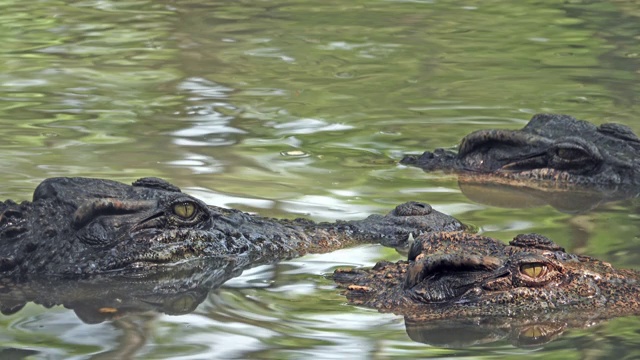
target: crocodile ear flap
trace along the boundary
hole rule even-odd
[[[173,192],[181,192],[180,188],[162,179],[154,177],[144,177],[146,178],[141,178],[132,183],[132,186],[137,187],[143,187],[163,190]]]
[[[101,215],[116,215],[129,214],[150,209],[158,203],[156,201],[146,200],[123,200],[112,198],[101,198],[97,199],[91,199],[84,202],[74,213],[74,226],[77,230]]]
[[[521,234],[517,235],[514,239],[509,242],[509,245],[518,247],[529,248],[534,248],[544,250],[557,251],[566,252],[564,248],[556,244],[548,238],[538,234],[533,233],[529,234]]]

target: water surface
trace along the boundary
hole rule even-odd
[[[640,225],[634,200],[602,205],[587,213],[571,214],[540,202],[521,209],[483,204],[465,197],[454,177],[396,165],[403,153],[453,146],[469,131],[484,128],[519,128],[537,112],[565,113],[598,123],[616,120],[640,132],[640,26],[638,1],[339,1],[0,1],[0,198],[28,199],[38,182],[50,176],[91,176],[129,182],[143,176],[161,176],[210,203],[278,217],[306,216],[316,220],[352,219],[389,211],[395,204],[410,200],[426,201],[491,235],[506,240],[521,232],[541,232],[571,251],[592,255],[622,267],[640,268]],[[213,293],[192,314],[179,316],[148,313],[92,325],[83,323],[68,309],[30,304],[20,312],[0,318],[0,348],[35,358],[84,358],[120,356],[147,358],[299,358],[470,357],[611,358],[637,352],[640,320],[625,317],[583,330],[569,331],[556,341],[530,348],[517,348],[505,340],[464,350],[452,350],[414,342],[407,336],[402,318],[348,305],[326,276],[339,266],[369,266],[382,259],[395,260],[403,256],[389,249],[367,246],[251,269]]]

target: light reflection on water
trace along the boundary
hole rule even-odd
[[[92,176],[129,182],[143,176],[162,176],[209,203],[279,217],[309,216],[315,220],[354,219],[387,212],[407,200],[428,201],[438,210],[456,216],[487,234],[506,240],[521,232],[542,232],[569,249],[602,258],[618,266],[639,268],[638,222],[633,201],[601,205],[587,214],[570,213],[538,201],[526,210],[483,204],[463,196],[454,177],[396,165],[402,155],[439,147],[452,147],[468,132],[482,128],[519,128],[536,112],[561,112],[597,122],[620,121],[639,131],[638,93],[637,5],[634,1],[598,2],[499,2],[475,4],[431,1],[211,2],[193,1],[164,3],[148,1],[8,2],[0,6],[0,128],[0,173],[2,198],[28,199],[40,179],[52,176]],[[522,351],[505,341],[470,350],[447,350],[410,341],[400,317],[347,305],[326,275],[341,266],[370,266],[380,259],[397,260],[404,255],[375,246],[365,246],[251,269],[213,293],[190,315],[175,316],[144,314],[96,325],[83,324],[71,311],[58,307],[49,310],[32,304],[16,314],[2,318],[1,346],[36,350],[41,358],[87,358],[104,351],[130,349],[143,358],[258,357],[262,358],[303,357],[329,358],[412,357],[560,356],[566,352],[596,358],[638,349],[633,336],[640,328],[636,319],[622,319],[588,330],[576,330],[553,344]],[[140,343],[126,343],[125,338],[142,339]]]

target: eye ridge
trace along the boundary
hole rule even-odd
[[[527,263],[520,265],[520,272],[525,275],[532,278],[537,279],[542,277],[548,273],[549,269],[548,264],[537,262],[535,263]]]
[[[188,201],[185,201],[174,204],[172,208],[174,214],[183,219],[189,219],[193,217],[196,213],[197,207],[195,203]]]

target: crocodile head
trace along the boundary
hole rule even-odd
[[[405,156],[400,163],[421,167],[426,171],[439,170],[451,171],[477,178],[481,182],[501,182],[525,186],[535,183],[550,187],[578,186],[595,187],[602,186],[607,187],[621,185],[640,185],[640,139],[626,126],[614,123],[607,123],[598,126],[566,115],[538,114],[521,130],[482,130],[474,132],[462,139],[457,152],[437,148],[434,152],[425,152],[419,156]]]
[[[466,318],[474,316],[532,317],[553,312],[588,312],[593,319],[640,313],[640,274],[631,270],[616,270],[607,263],[588,257],[568,253],[550,240],[538,234],[519,235],[507,245],[491,238],[459,232],[427,234],[417,238],[409,253],[408,260],[395,263],[381,262],[369,270],[339,270],[333,275],[339,285],[346,288],[346,295],[351,303],[374,307],[382,311],[401,314],[411,320],[422,320]]]
[[[374,215],[362,220],[320,224],[307,220],[279,220],[255,216],[236,210],[210,206],[195,198],[183,193],[175,186],[158,178],[143,178],[130,185],[108,180],[80,178],[52,178],[44,181],[36,188],[32,202],[18,204],[8,201],[0,204],[0,273],[62,274],[85,275],[124,269],[147,269],[163,265],[173,265],[191,258],[206,257],[224,257],[241,268],[296,256],[309,252],[328,251],[360,242],[379,242],[389,246],[403,245],[411,234],[459,228],[463,226],[450,216],[439,213],[426,204],[413,202],[402,204],[385,216]]]
[[[199,200],[181,192],[179,188],[163,180],[155,178],[143,178],[130,185],[108,180],[81,178],[51,178],[43,181],[34,191],[33,202],[10,206],[3,211],[3,216],[10,214],[13,218],[13,231],[2,231],[0,237],[9,240],[15,250],[6,252],[12,254],[12,262],[21,273],[54,273],[89,274],[128,267],[132,268],[176,262],[189,257],[199,251],[217,250],[213,245],[205,249],[198,241],[206,232],[211,238],[214,221],[220,214]]]

